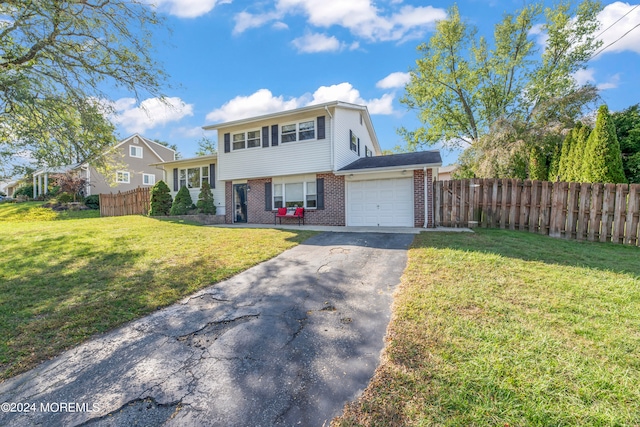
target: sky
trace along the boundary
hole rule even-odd
[[[230,0],[148,0],[165,19],[165,26],[154,34],[155,56],[169,75],[169,87],[163,92],[172,109],[154,98],[134,99],[131,94],[113,92],[117,114],[112,118],[121,138],[137,133],[149,138],[176,144],[183,158],[194,156],[203,135],[215,141],[215,132],[203,132],[202,126],[337,100],[367,105],[382,150],[405,144],[397,132],[398,128],[414,129],[420,126],[415,113],[400,102],[410,71],[419,57],[416,47],[432,35],[436,21],[445,18],[451,2],[404,0],[264,0],[252,1]],[[579,83],[591,82],[599,88],[602,101],[614,112],[640,102],[640,26],[640,8],[638,4],[605,1],[603,10],[599,15],[604,50],[588,63],[588,67],[574,76]],[[460,0],[456,3],[464,20],[478,28],[479,33],[489,36],[504,14],[513,12],[523,5],[522,1]],[[459,151],[442,150],[443,165],[455,163]],[[531,34],[543,43],[541,34]]]

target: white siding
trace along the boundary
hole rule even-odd
[[[289,117],[284,117],[257,122],[246,125],[242,125],[218,129],[218,138],[219,180],[229,180],[248,179],[297,174],[324,172],[331,170],[331,118],[324,109],[300,114],[293,114]],[[316,129],[316,139],[305,141],[282,143],[280,135],[283,124],[296,123],[311,120],[317,121],[318,116],[325,116],[325,139],[317,140],[317,126]],[[260,129],[264,126],[269,126],[269,147],[247,148],[227,153],[224,152],[224,134],[228,133],[232,134],[241,132]],[[271,126],[277,124],[279,128],[279,140],[277,146],[271,146]]]
[[[334,116],[335,120],[335,162],[334,169],[338,170],[357,160],[359,157],[365,157],[365,145],[374,153],[372,140],[364,121],[360,122],[360,115],[365,113],[357,110],[337,108]],[[360,140],[360,156],[355,152],[350,149],[350,129]]]
[[[182,169],[200,167],[208,167],[211,162],[201,163],[195,163],[192,161],[184,164],[177,163],[164,166],[166,171],[166,179],[165,181],[171,192],[171,195],[174,199],[178,191],[174,191],[173,169],[175,168]],[[216,187],[211,189],[213,196],[217,215],[224,215],[225,211],[225,183],[219,180],[218,164],[216,162]],[[196,205],[201,188],[189,189],[189,190],[193,203]]]

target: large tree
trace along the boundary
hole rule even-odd
[[[585,152],[581,157],[583,158],[582,181],[589,182],[620,183],[626,182],[622,162],[622,157],[614,123],[605,104],[599,108],[595,126],[588,139]]]
[[[622,154],[624,173],[629,183],[640,183],[640,103],[627,108],[623,111],[612,113],[611,117],[615,125],[616,131]]]
[[[17,154],[24,153],[42,163],[52,164],[68,160],[83,161],[100,153],[114,141],[113,130],[104,118],[110,107],[107,91],[117,88],[128,94],[159,96],[166,80],[165,74],[152,57],[151,32],[160,22],[152,7],[142,0],[9,0],[0,3],[0,121],[0,155],[6,163]],[[82,137],[93,134],[93,138]]]
[[[494,161],[497,136],[507,146],[501,151],[507,158],[499,163],[504,164],[521,161],[513,158],[528,158],[532,147],[548,135],[564,128],[572,128],[574,122],[597,96],[597,90],[591,85],[578,86],[571,75],[583,67],[600,44],[593,35],[598,28],[597,14],[601,8],[600,3],[585,0],[576,7],[565,1],[550,9],[537,4],[528,5],[513,14],[506,14],[501,22],[496,25],[492,42],[477,36],[477,30],[463,20],[456,5],[450,9],[447,19],[438,22],[433,37],[418,47],[420,54],[401,102],[416,111],[423,126],[415,130],[400,130],[411,147],[439,142],[449,146],[472,147],[477,162],[478,156]],[[547,38],[541,52],[537,47],[535,34],[538,29]],[[551,157],[553,153],[547,153],[545,147],[537,147],[546,156]],[[491,173],[491,168],[485,165],[484,169]]]

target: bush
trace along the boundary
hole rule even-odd
[[[154,216],[169,215],[170,211],[172,207],[172,198],[170,194],[170,190],[164,181],[160,180],[155,184],[151,190],[150,209],[149,215]]]
[[[214,204],[214,200],[209,183],[205,181],[202,185],[201,190],[198,197],[197,206],[199,213],[216,215],[216,208]]]
[[[170,211],[170,215],[186,215],[193,205],[193,202],[191,197],[189,191],[186,186],[182,186],[176,195],[174,200]]]
[[[74,196],[71,194],[65,192],[61,192],[56,198],[59,204],[60,203],[69,203],[74,201]]]
[[[85,198],[85,205],[91,209],[95,210],[99,209],[99,195],[91,195]]]
[[[34,191],[33,185],[26,185],[21,187],[15,191],[13,197],[16,198],[19,196],[25,196],[29,198],[33,197],[33,189]]]

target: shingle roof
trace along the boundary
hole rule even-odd
[[[352,171],[366,169],[386,168],[408,166],[437,165],[442,165],[442,159],[439,150],[416,152],[379,156],[361,158],[339,170],[340,171]]]

